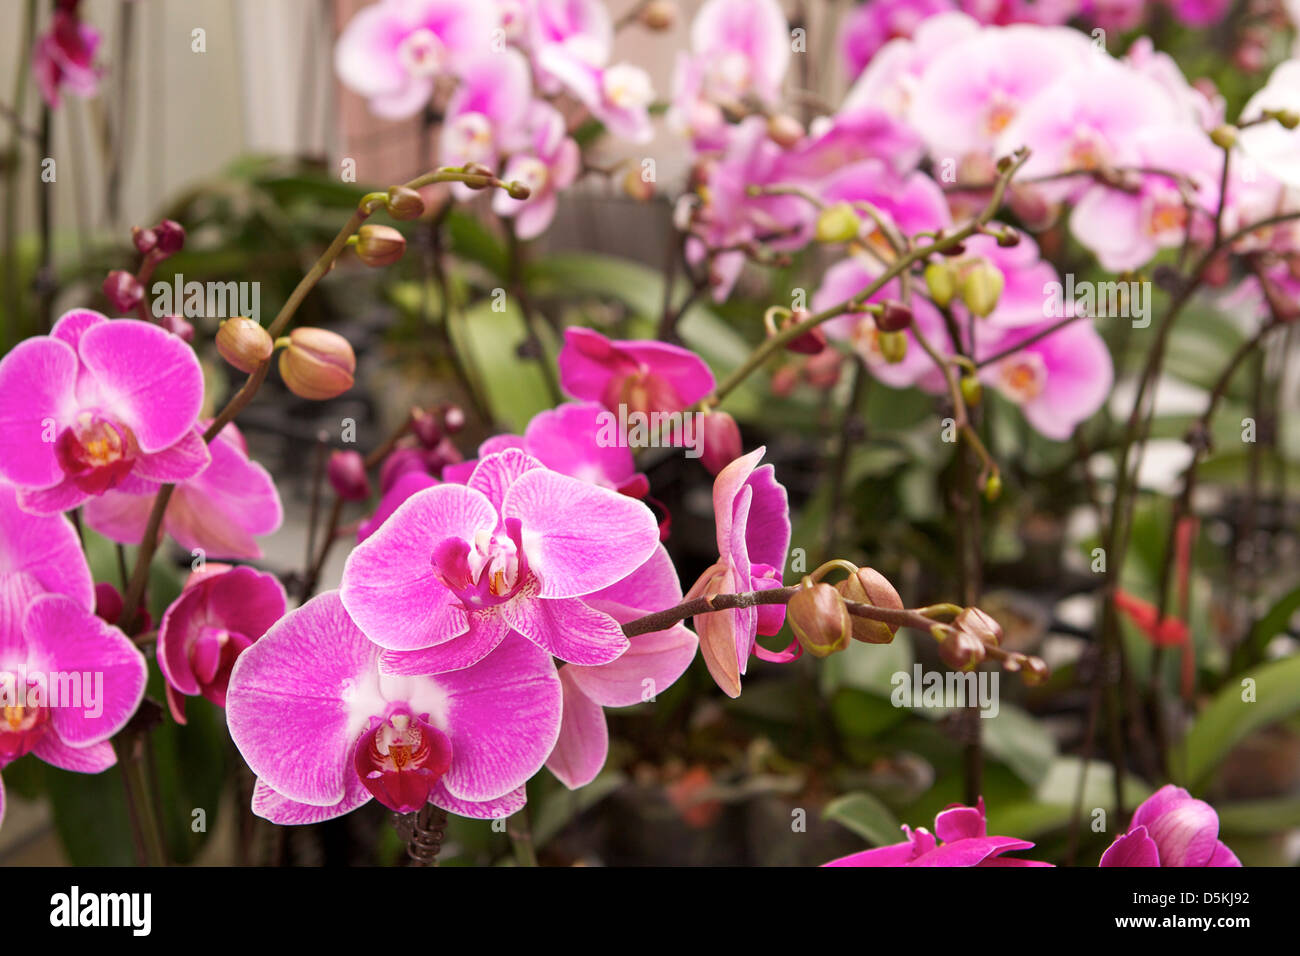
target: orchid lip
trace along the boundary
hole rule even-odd
[[[60,466],[76,487],[88,494],[100,494],[117,486],[132,469],[139,450],[134,434],[129,428],[97,413],[87,411],[79,413],[74,423],[61,431],[55,441],[55,452]]]
[[[34,706],[25,706],[21,704],[5,704],[0,711],[0,768],[25,755],[31,751],[43,733],[49,718],[49,708]]]
[[[429,714],[414,715],[404,704],[392,707],[386,718],[371,717],[369,729],[358,742],[354,760],[355,768],[363,784],[381,803],[399,813],[415,812],[426,803],[434,787],[449,768],[452,756],[450,741],[444,733],[429,724]]]
[[[522,589],[529,575],[519,518],[506,519],[504,533],[481,528],[470,541],[455,537],[444,539],[435,547],[431,559],[435,574],[440,582],[459,598],[466,608],[483,608],[495,606],[511,599]]]

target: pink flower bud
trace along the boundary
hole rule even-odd
[[[386,204],[388,212],[396,220],[410,220],[418,218],[425,213],[425,203],[419,192],[404,186],[393,186],[388,189]]]
[[[701,461],[711,474],[716,475],[727,465],[742,454],[741,436],[735,419],[728,413],[716,411],[704,416],[701,440]]]
[[[371,489],[363,457],[358,452],[350,450],[333,451],[327,464],[327,476],[331,486],[340,499],[346,501],[363,501],[370,497]]]
[[[311,400],[324,400],[336,397],[352,387],[356,364],[355,354],[346,339],[336,333],[323,329],[306,327],[295,329],[288,338],[288,345],[281,354],[279,364],[281,375],[287,387],[295,394]]]
[[[903,601],[894,587],[882,574],[871,568],[860,568],[857,573],[838,583],[836,587],[844,599],[857,603],[897,610],[903,609]],[[852,637],[859,641],[875,644],[891,644],[898,627],[852,614]]]
[[[390,265],[400,260],[405,250],[406,241],[402,233],[392,227],[380,225],[368,224],[362,226],[358,231],[358,240],[355,247],[358,258],[367,265],[373,267],[381,267]]]
[[[132,236],[133,242],[138,252],[143,255],[147,254],[153,250],[157,244],[157,235],[153,229],[136,227],[132,227]]]
[[[158,324],[163,328],[188,343],[193,343],[195,332],[193,325],[181,316],[175,315],[165,315],[158,320]]]
[[[443,435],[442,427],[436,416],[424,409],[416,407],[411,410],[411,431],[425,448],[435,448],[442,439]]]
[[[852,621],[843,599],[837,589],[825,582],[801,587],[789,601],[786,618],[801,646],[814,657],[823,658],[847,648],[853,631]]]
[[[102,286],[102,290],[110,302],[114,310],[122,314],[133,312],[137,309],[143,299],[144,289],[134,275],[124,270],[114,270],[109,273]]]
[[[172,220],[163,220],[153,230],[157,238],[156,249],[165,256],[169,256],[179,251],[183,248],[186,236],[184,228],[178,223]]]
[[[460,431],[465,425],[465,414],[462,408],[456,405],[448,405],[443,410],[443,425],[447,432],[454,434]]]

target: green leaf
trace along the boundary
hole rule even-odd
[[[823,812],[823,819],[836,821],[876,846],[892,844],[900,841],[900,823],[890,810],[875,796],[866,792],[855,792],[840,797],[830,803]]]
[[[910,673],[914,660],[912,646],[908,638],[897,636],[891,644],[875,645],[853,640],[847,649],[826,659],[821,666],[820,684],[823,695],[830,696],[842,686],[873,694],[888,699],[893,691],[892,676],[900,671]]]
[[[993,756],[1003,762],[1025,782],[1035,786],[1046,777],[1057,755],[1055,741],[1043,725],[1023,710],[1013,705],[1002,703],[996,717],[980,718],[985,749]]]
[[[451,331],[458,351],[471,357],[471,366],[481,373],[486,396],[495,419],[516,433],[521,433],[535,414],[552,406],[545,378],[536,361],[519,358],[515,348],[528,338],[523,316],[513,299],[507,299],[505,311],[493,311],[491,300],[483,300],[467,309],[460,320],[451,322]],[[544,361],[554,362],[550,351]]]
[[[1290,620],[1300,608],[1300,587],[1297,587],[1281,597],[1255,624],[1249,636],[1235,651],[1233,657],[1234,671],[1262,659],[1266,646],[1274,637],[1287,631]]]
[[[1174,751],[1173,767],[1182,771],[1175,778],[1190,787],[1201,786],[1209,774],[1237,743],[1254,731],[1284,718],[1300,709],[1300,656],[1294,656],[1252,669],[1224,687],[1194,721],[1181,746]],[[1253,700],[1243,700],[1245,680],[1253,681]]]
[[[1300,798],[1286,797],[1217,806],[1221,833],[1228,832],[1239,834],[1275,834],[1285,829],[1300,827]]]
[[[618,771],[604,771],[588,784],[575,791],[560,787],[539,802],[531,822],[534,845],[540,848],[561,832],[570,822],[586,810],[595,805],[620,788],[627,782],[626,776]]]

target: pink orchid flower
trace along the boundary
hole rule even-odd
[[[546,69],[545,63],[563,63],[599,67],[608,63],[613,45],[613,23],[606,5],[600,0],[531,0],[527,15],[527,43],[535,61],[540,85],[546,93],[557,93],[561,87],[560,80]]]
[[[773,465],[757,466],[766,449],[761,447],[724,467],[714,480],[713,499],[719,560],[693,585],[685,599],[781,587],[791,532],[787,490],[776,479]],[[751,655],[782,664],[800,657],[801,649],[796,641],[782,652],[771,652],[756,642],[757,635],[770,636],[779,632],[785,619],[785,604],[768,604],[710,612],[695,617],[695,623],[705,661],[717,685],[732,698],[740,695],[741,681]]]
[[[493,210],[501,217],[514,217],[517,237],[524,240],[535,238],[547,229],[555,216],[559,192],[573,184],[580,172],[581,162],[580,150],[574,139],[568,136],[564,119],[556,109],[543,101],[534,101],[529,110],[530,133],[528,150],[515,153],[507,162],[502,178],[507,182],[518,181],[529,187],[530,195],[526,200],[513,199],[505,190],[497,191],[493,201]]]
[[[707,0],[697,13],[691,25],[691,51],[695,60],[705,65],[705,95],[712,99],[737,103],[752,95],[765,102],[776,102],[792,56],[792,48],[789,24],[776,0]]]
[[[901,827],[907,839],[900,843],[868,850],[831,861],[823,865],[829,867],[1044,867],[1053,865],[1040,861],[1003,857],[1004,853],[1030,849],[1035,844],[1016,838],[987,835],[984,801],[980,796],[976,807],[952,804],[936,816],[933,834],[924,828],[912,829],[905,825]]]
[[[1079,11],[1079,0],[960,0],[961,9],[984,24],[1003,26],[1020,23],[1047,25],[1062,25]]]
[[[934,15],[920,23],[910,39],[898,38],[887,41],[872,58],[845,96],[841,109],[849,110],[871,105],[898,119],[905,119],[910,115],[911,102],[922,75],[930,65],[941,61],[943,50],[979,32],[979,23],[959,11]]]
[[[473,62],[462,71],[461,82],[448,104],[440,136],[440,160],[443,165],[458,166],[474,162],[496,171],[501,155],[525,143],[522,132],[531,100],[531,80],[528,62],[517,50],[509,49]],[[458,199],[469,200],[475,193],[463,183],[453,183],[452,190]]]
[[[649,74],[641,68],[628,63],[600,66],[556,54],[556,47],[547,47],[536,56],[539,65],[590,111],[612,134],[631,143],[645,143],[652,139],[654,134],[649,108],[654,100],[653,84]]]
[[[883,0],[883,2],[864,3],[853,8],[841,26],[840,49],[851,79],[856,79],[881,47],[890,40],[911,37],[923,21],[932,16],[955,9],[953,0]]]
[[[239,657],[230,676],[226,711],[232,739],[259,780],[253,796],[253,812],[281,825],[313,823],[345,814],[374,798],[398,813],[415,812],[428,802],[464,817],[489,818],[507,816],[524,805],[523,784],[542,766],[559,731],[560,689],[553,662],[543,650],[513,635],[476,666],[433,677],[389,677],[380,671],[380,648],[367,639],[346,612],[337,590],[323,593],[283,618]]]
[[[334,51],[334,69],[344,85],[368,100],[371,111],[382,118],[401,119],[415,115],[429,102],[439,77],[458,74],[469,64],[490,54],[490,39],[498,20],[491,4],[474,0],[382,0],[357,12],[344,29]]]
[[[1161,788],[1138,807],[1127,832],[1116,840],[1103,854],[1099,866],[1107,867],[1241,867],[1238,857],[1218,838],[1219,824],[1217,814],[1209,804],[1194,798],[1184,789],[1170,784]]]
[[[0,704],[0,769],[29,752],[55,767],[94,774],[114,765],[116,758],[109,739],[126,724],[142,700],[147,674],[145,659],[129,638],[93,613],[95,597],[90,572],[72,524],[60,515],[36,516],[21,510],[15,489],[0,484]],[[4,791],[0,782],[0,822],[4,814]]]
[[[564,665],[559,672],[563,693],[563,713],[559,737],[546,765],[569,789],[576,789],[592,781],[607,762],[608,732],[603,707],[627,707],[653,700],[654,696],[671,686],[685,671],[695,656],[698,639],[680,622],[669,629],[631,637],[629,650],[613,662],[596,666]],[[589,596],[586,603],[624,623],[650,613],[680,604],[683,596],[677,573],[662,544],[647,562],[623,580]]]
[[[576,398],[599,402],[615,413],[622,404],[630,412],[648,413],[681,411],[712,392],[716,383],[707,364],[689,349],[651,340],[613,341],[590,329],[571,327],[565,330],[565,344],[557,358],[562,388]]]
[[[617,620],[588,606],[581,598],[619,581],[646,561],[658,544],[658,526],[651,511],[642,502],[549,470],[528,454],[512,449],[482,458],[466,485],[442,484],[415,494],[349,556],[342,577],[341,598],[351,616],[368,636],[387,651],[382,660],[388,673],[413,675],[436,673],[470,666],[492,652],[512,629],[561,659],[580,664],[607,664],[629,647]]]
[[[59,108],[63,89],[79,97],[90,97],[96,93],[102,72],[94,66],[94,60],[101,38],[99,31],[81,20],[74,4],[60,4],[54,12],[48,30],[37,38],[32,55],[32,70],[43,99],[51,109]]]
[[[636,498],[644,498],[650,489],[646,476],[636,471],[632,450],[625,445],[600,441],[601,428],[610,413],[597,402],[570,402],[537,414],[529,423],[523,436],[501,435],[487,439],[479,448],[480,458],[512,448],[518,449],[538,460],[549,469]],[[477,464],[477,460],[459,463],[444,470],[446,480],[466,483]]]
[[[1132,137],[1140,165],[1181,173],[1192,183],[1190,209],[1177,182],[1164,175],[1141,175],[1137,192],[1096,184],[1081,195],[1069,220],[1072,235],[1096,255],[1100,264],[1110,272],[1134,271],[1147,263],[1162,249],[1180,247],[1190,227],[1194,238],[1212,239],[1213,219],[1209,211],[1218,208],[1219,182],[1223,154],[1200,128],[1188,123],[1143,129]]]
[[[1092,322],[1081,318],[984,368],[979,377],[1017,405],[1031,426],[1045,437],[1059,441],[1068,440],[1077,426],[1098,411],[1109,395],[1114,373],[1110,352]],[[976,360],[997,355],[1058,322],[1054,318],[1036,326],[1025,326],[1002,333],[977,325]]]
[[[1209,27],[1220,22],[1232,6],[1231,0],[1169,0],[1169,6],[1175,17],[1183,23],[1193,27]]]
[[[1096,54],[1083,34],[1069,29],[1017,26],[979,31],[950,46],[927,65],[910,99],[909,123],[921,134],[935,162],[954,159],[959,163],[971,156],[991,156],[998,149],[1002,133],[1036,96],[1073,67],[1081,67]]]
[[[208,559],[253,560],[263,557],[257,537],[274,533],[282,524],[283,512],[278,492],[268,471],[249,458],[246,444],[235,423],[228,424],[209,445],[211,463],[200,474],[176,484],[164,515],[163,530],[186,550],[203,553]],[[124,544],[139,544],[144,536],[158,485],[151,483],[152,487],[142,494],[109,491],[85,504],[84,513],[88,526],[107,537]]]
[[[1300,188],[1300,128],[1288,130],[1276,122],[1256,123],[1240,131],[1239,144],[1242,152],[1257,164],[1260,169],[1291,188]],[[1278,65],[1273,71],[1266,85],[1253,95],[1242,110],[1241,120],[1257,120],[1266,109],[1300,112],[1300,57],[1294,57]]]
[[[111,320],[92,310],[73,310],[60,318],[49,335],[25,339],[0,360],[0,477],[18,486],[22,507],[37,513],[61,512],[114,488],[137,493],[152,487],[151,482],[177,482],[193,477],[209,464],[210,455],[195,426],[203,394],[202,372],[193,350],[177,337],[150,323],[129,319]]]
[[[202,571],[193,571],[181,593],[163,613],[157,643],[157,658],[166,682],[166,693],[170,711],[178,723],[185,724],[185,696],[201,695],[221,708],[225,706],[230,673],[238,657],[286,613],[286,592],[276,577],[249,567],[231,567],[209,562]]]

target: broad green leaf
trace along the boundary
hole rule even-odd
[[[1042,723],[1036,720],[1023,710],[1011,704],[1001,703],[996,717],[980,719],[984,745],[989,754],[1005,763],[1024,781],[1032,785],[1038,784],[1045,778],[1057,755],[1055,742]]]
[[[907,636],[897,635],[891,644],[875,645],[853,640],[845,651],[831,656],[821,664],[820,685],[824,695],[829,696],[842,687],[855,689],[888,699],[894,688],[892,680],[894,674],[900,672],[910,673],[914,660],[912,646]]]
[[[531,822],[534,845],[540,848],[561,832],[569,823],[583,812],[601,801],[624,785],[628,779],[620,771],[606,770],[585,786],[573,791],[560,787],[539,801]]]
[[[899,842],[901,838],[900,823],[887,806],[872,794],[865,792],[857,792],[842,796],[831,802],[822,813],[823,818],[837,822],[877,846]]]
[[[1210,773],[1233,747],[1252,732],[1284,718],[1300,709],[1300,655],[1265,664],[1240,675],[1224,687],[1195,719],[1181,746],[1174,751],[1172,763],[1177,780],[1192,788],[1202,785]]]
[[[523,317],[513,299],[507,299],[505,311],[494,311],[490,298],[472,306],[450,326],[457,350],[471,358],[471,366],[482,375],[485,393],[495,419],[514,432],[521,433],[534,415],[552,406],[545,378],[536,360],[520,358],[515,349],[528,338]],[[549,350],[545,361],[554,363],[554,352]]]
[[[1221,833],[1252,834],[1275,834],[1284,829],[1300,827],[1300,798],[1287,797],[1222,805],[1217,807]]]

